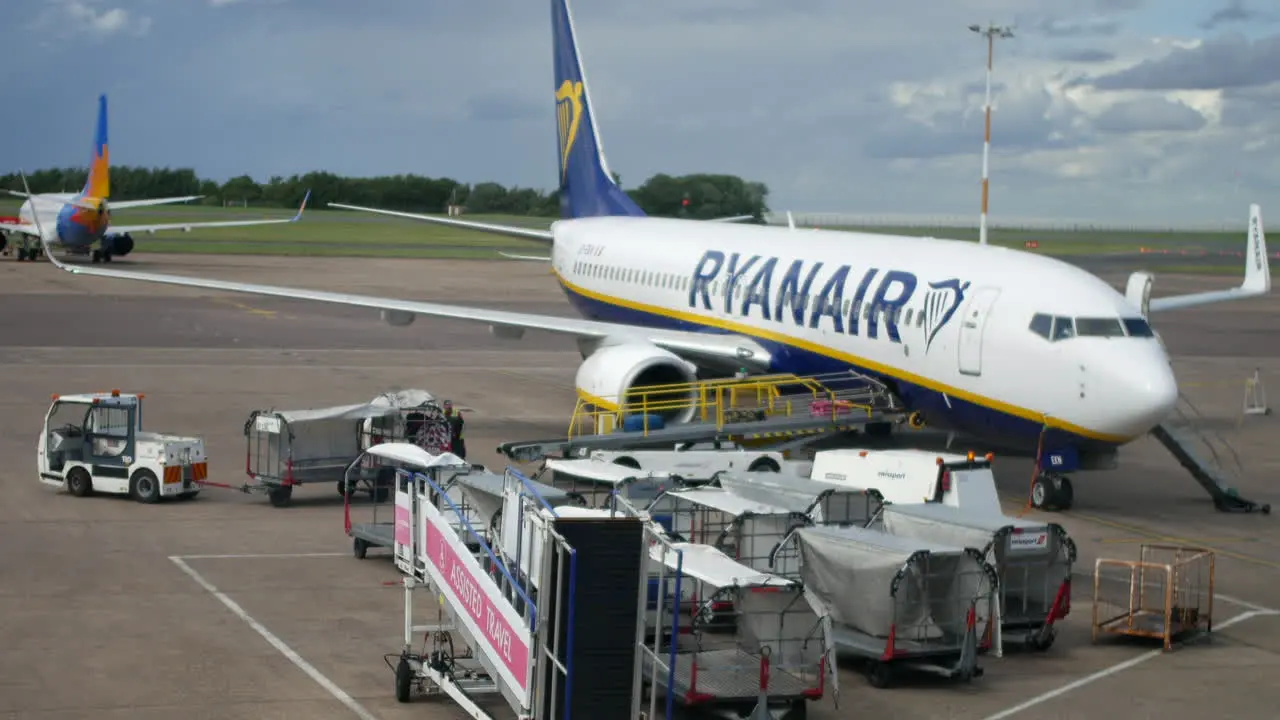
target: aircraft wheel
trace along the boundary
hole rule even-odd
[[[1034,508],[1039,509],[1048,509],[1051,507],[1055,489],[1051,478],[1044,474],[1040,474],[1034,481],[1031,490],[1031,503]]]
[[[91,251],[91,263],[97,263],[101,262],[102,258],[102,254],[100,250],[96,249]]]
[[[1069,477],[1063,476],[1058,479],[1058,486],[1056,490],[1055,503],[1059,509],[1064,511],[1072,508],[1074,497],[1073,487]]]
[[[108,262],[108,263],[112,261],[112,254],[108,251],[103,251],[101,256],[103,262]]]

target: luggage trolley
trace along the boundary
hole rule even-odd
[[[1077,556],[1076,545],[1061,525],[1014,518],[985,511],[935,504],[885,504],[871,524],[891,534],[927,541],[943,542],[978,548],[999,576],[998,610],[1000,619],[995,647],[997,656],[1002,656],[1005,636],[1033,650],[1047,650],[1056,638],[1055,623],[1070,613],[1072,568]]]
[[[650,518],[664,528],[674,541],[712,546],[738,562],[759,572],[769,572],[774,550],[793,528],[810,523],[806,515],[796,510],[750,500],[716,487],[699,487],[668,490],[657,495],[645,509]],[[730,597],[724,597],[717,600],[713,609],[717,628],[729,629],[734,619]],[[682,603],[698,603],[699,599],[694,588],[685,588]]]
[[[681,613],[675,644],[659,651],[645,652],[643,669],[652,694],[676,699],[682,706],[719,711],[751,719],[800,720],[805,717],[808,702],[823,697],[828,679],[838,698],[834,642],[831,623],[824,610],[812,606],[800,583],[751,569],[708,545],[675,542],[650,545],[650,556],[655,563],[678,573],[683,583],[693,585],[695,592],[714,599],[725,598],[737,609],[734,635],[710,635],[704,632],[713,618],[709,612]]]
[[[976,657],[990,648],[998,576],[978,550],[919,541],[859,527],[818,526],[797,528],[779,550],[794,542],[799,552],[803,587],[829,610],[837,648],[866,662],[868,677],[873,687],[888,687],[900,665],[966,681],[983,674]]]
[[[580,498],[584,506],[594,508],[605,507],[612,495],[620,495],[636,507],[643,507],[659,493],[668,488],[677,487],[684,485],[683,479],[668,472],[642,470],[590,458],[582,459],[562,459],[548,458],[534,476],[534,480],[556,487]]]
[[[379,473],[373,458],[366,456],[367,465],[349,476],[348,467],[369,447],[383,442],[410,441],[435,455],[447,451],[450,438],[442,410],[426,392],[418,390],[384,394],[367,403],[302,410],[254,410],[243,427],[246,440],[246,473],[251,481],[237,488],[245,492],[265,491],[274,507],[289,505],[294,485],[330,482],[342,496],[357,489],[368,492],[376,500],[384,500],[391,494],[394,472]]]
[[[438,485],[451,485],[455,475],[472,469],[464,460],[451,453],[435,455],[420,447],[406,443],[381,443],[365,451],[348,466],[346,477],[351,483],[353,473],[368,468],[372,460],[380,473],[390,473],[393,477],[398,466],[415,468],[430,475]],[[345,532],[353,540],[353,556],[364,560],[370,547],[393,547],[395,528],[403,513],[400,505],[387,503],[375,498],[371,504],[367,522],[353,522],[351,511],[351,494],[347,493],[344,502],[344,520]]]

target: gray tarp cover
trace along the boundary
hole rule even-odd
[[[828,607],[833,620],[859,632],[879,638],[887,637],[895,622],[900,635],[925,640],[962,635],[972,601],[988,590],[981,563],[958,547],[934,542],[924,542],[859,527],[818,526],[797,529],[796,534],[802,561],[801,575],[806,588]],[[892,588],[894,578],[906,568],[895,597]],[[928,558],[907,563],[916,552],[929,551]]]
[[[886,505],[881,520],[884,531],[893,535],[925,542],[939,542],[987,551],[986,560],[1000,573],[1006,615],[1020,614],[1019,608],[1035,608],[1035,613],[1047,612],[1063,581],[1067,579],[1070,569],[1065,560],[1061,541],[1050,525],[1043,522],[1024,520],[986,511],[971,511],[938,503]],[[993,542],[997,533],[1006,526],[1022,530],[1021,537],[1028,539],[1017,548],[1010,545],[1011,536],[1002,538],[1000,543]],[[1035,543],[1043,535],[1043,544]]]
[[[856,522],[863,525],[874,508],[868,506],[866,493],[846,485],[790,474],[771,472],[720,472],[717,477],[720,486],[732,493],[747,499],[784,508],[793,512],[807,513],[819,495],[827,491],[834,491],[827,501],[818,507],[813,518],[814,522],[833,523]]]

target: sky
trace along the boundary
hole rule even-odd
[[[980,197],[986,43],[968,25],[1014,25],[1014,38],[997,40],[994,64],[990,217],[1166,225],[1245,222],[1249,202],[1280,208],[1280,6],[1269,0],[808,0],[576,0],[572,9],[608,164],[630,188],[656,173],[728,172],[767,184],[773,210],[974,216]],[[0,4],[0,26],[6,30],[5,112],[0,113],[0,171],[87,164],[97,94],[110,97],[111,158],[114,164],[187,167],[217,181],[246,173],[259,180],[320,169],[351,176],[405,173],[551,189],[557,178],[549,0],[378,0],[8,0]]]

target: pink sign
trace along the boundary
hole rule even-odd
[[[395,523],[394,536],[396,544],[408,546],[412,544],[411,519],[410,509],[397,503],[395,507]]]
[[[522,690],[526,689],[530,650],[490,594],[497,595],[498,589],[491,579],[479,572],[473,572],[471,566],[476,562],[467,563],[443,534],[449,530],[442,531],[438,526],[439,518],[431,517],[427,524],[427,556],[440,572],[454,594],[485,638],[501,658]]]

